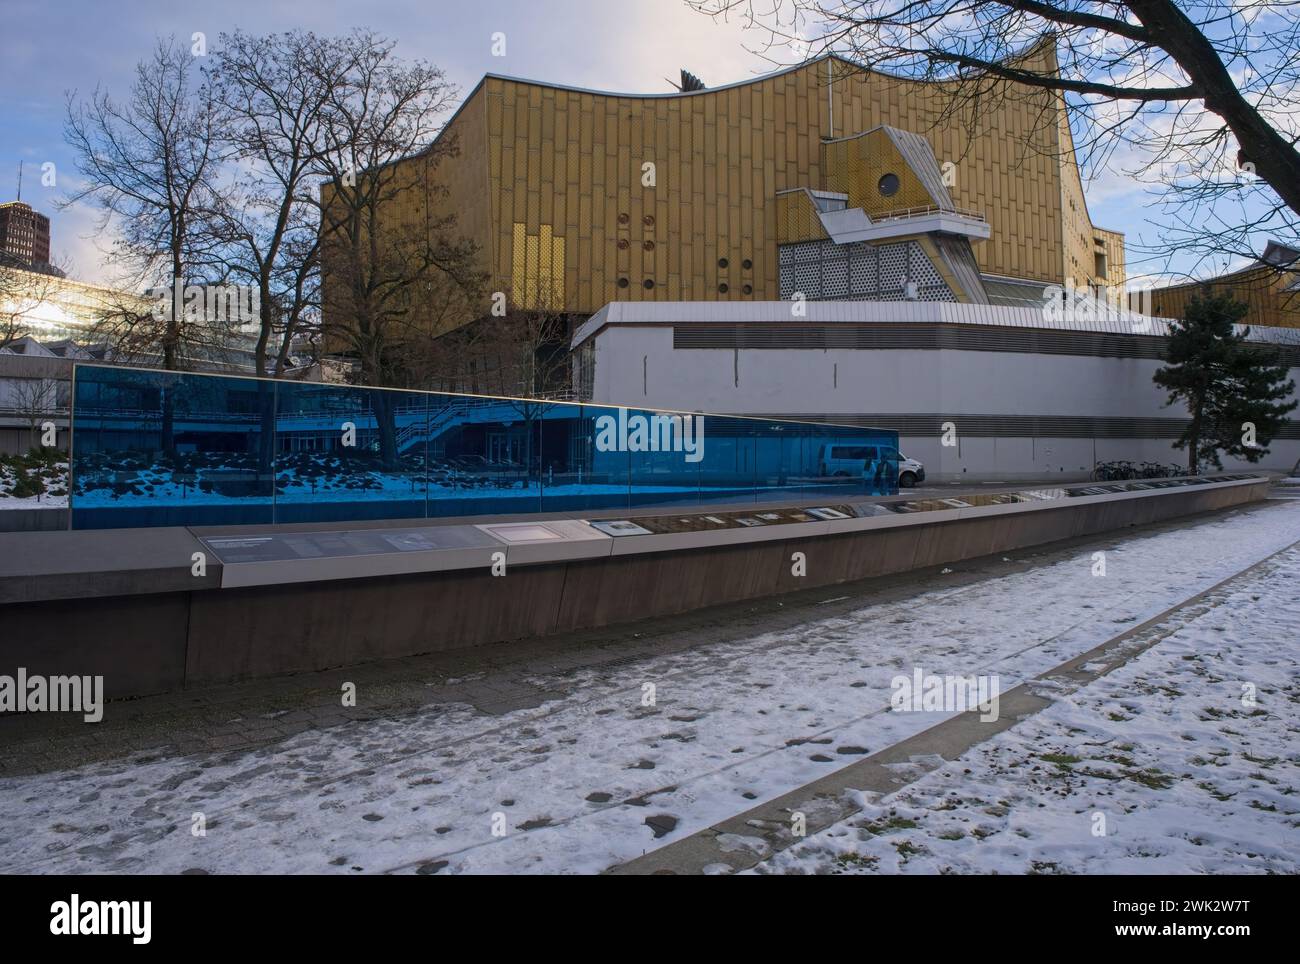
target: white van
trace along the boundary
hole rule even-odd
[[[875,461],[878,457],[876,446],[857,444],[834,444],[821,446],[819,458],[819,475],[845,477],[862,475],[867,465]]]
[[[899,477],[899,486],[903,488],[909,488],[925,481],[925,472],[924,465],[920,461],[906,457],[893,450],[887,450],[885,458],[897,458]]]
[[[819,475],[824,476],[865,476],[868,471],[874,474],[877,461],[882,457],[887,461],[896,461],[898,465],[898,483],[900,487],[911,487],[925,480],[924,464],[916,460],[907,458],[891,447],[879,448],[873,445],[847,443],[843,444],[822,445],[819,457]]]

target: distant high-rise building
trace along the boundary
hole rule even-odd
[[[48,269],[50,262],[50,219],[20,200],[0,204],[0,257],[9,262],[38,270]]]

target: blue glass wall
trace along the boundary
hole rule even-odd
[[[885,430],[709,415],[694,416],[599,406],[78,365],[72,419],[71,511],[73,528],[300,522],[435,517],[805,499],[834,499],[897,493],[897,434]]]

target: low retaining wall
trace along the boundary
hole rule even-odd
[[[1270,482],[1261,479],[1148,492],[1137,498],[1068,500],[965,518],[890,517],[888,526],[822,535],[775,537],[765,541],[676,550],[616,553],[604,557],[510,566],[507,577],[495,577],[483,566],[460,570],[225,588],[214,571],[182,588],[188,575],[150,574],[148,585],[173,591],[98,591],[86,573],[75,582],[77,598],[39,599],[40,581],[1,586],[0,603],[0,673],[103,675],[108,698],[123,698],[278,674],[314,670],[592,628],[922,568],[1234,506],[1264,498]],[[185,530],[152,530],[153,539],[175,538],[175,555],[189,550]],[[793,576],[791,560],[796,551],[806,555],[806,576]],[[97,532],[78,537],[125,538],[125,532]],[[40,538],[35,532],[7,538]]]
[[[13,509],[5,508],[0,510],[0,532],[51,531],[67,530],[69,526],[69,514],[67,508]]]

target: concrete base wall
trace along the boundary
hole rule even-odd
[[[0,674],[25,667],[29,674],[104,674],[107,695],[122,698],[285,673],[325,669],[380,659],[500,643],[515,639],[586,629],[916,569],[1228,507],[1264,498],[1269,483],[1168,491],[1148,497],[1049,508],[816,537],[515,567],[502,579],[480,569],[362,579],[9,604],[0,607]],[[792,553],[805,553],[808,574],[801,578],[791,574]]]
[[[15,604],[0,607],[0,674],[13,676],[20,666],[31,675],[103,676],[105,697],[115,699],[175,691],[185,687],[189,615],[193,593],[167,593],[154,595],[108,597]]]
[[[66,508],[41,508],[39,509],[0,509],[0,532],[60,531],[69,529],[69,514]]]

